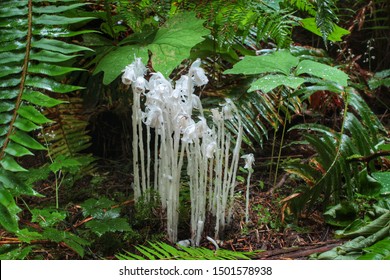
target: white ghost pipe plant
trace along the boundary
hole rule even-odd
[[[131,64],[125,67],[124,71],[123,69],[122,82],[126,85],[131,85],[133,93],[132,118],[133,142],[133,161],[134,179],[133,183],[135,200],[138,200],[142,193],[146,191],[146,181],[145,183],[146,176],[144,167],[143,162],[144,160],[141,154],[141,163],[142,189],[140,184],[139,169],[139,153],[138,147],[144,145],[138,142],[141,141],[142,143],[142,125],[141,104],[140,100],[141,94],[145,93],[148,86],[148,82],[144,79],[147,69],[142,62],[140,58],[135,58],[135,61]],[[143,153],[143,149],[140,149],[140,153]]]
[[[245,159],[245,164],[244,168],[248,170],[247,184],[246,191],[246,199],[245,216],[245,220],[247,224],[249,221],[249,195],[250,179],[253,172],[253,170],[252,166],[254,162],[254,156],[251,152],[250,154],[242,155],[244,156],[240,157]]]
[[[201,62],[198,58],[190,67],[188,75],[184,75],[176,82],[175,87],[160,73],[153,73],[148,82],[143,78],[147,70],[138,57],[134,62],[125,68],[122,77],[122,82],[127,85],[131,85],[133,92],[133,148],[134,190],[136,203],[142,194],[146,200],[150,199],[148,190],[152,184],[150,176],[152,158],[150,150],[151,143],[150,130],[155,129],[156,135],[154,145],[153,169],[154,173],[153,185],[155,190],[159,193],[162,206],[166,211],[168,237],[172,242],[176,242],[179,216],[179,194],[181,182],[181,172],[186,156],[191,198],[191,240],[195,246],[199,246],[204,228],[208,200],[208,208],[216,219],[215,237],[218,238],[219,231],[230,221],[232,210],[232,203],[242,135],[242,128],[241,121],[232,102],[228,98],[222,110],[212,109],[213,127],[208,127],[199,97],[194,94],[194,87],[206,85],[208,81],[203,69],[199,67]],[[230,134],[225,132],[225,122],[237,117],[238,124],[235,128],[238,134],[232,154],[230,148],[231,138]],[[141,95],[145,96],[145,110],[141,111]],[[142,136],[143,126],[145,124],[147,136],[145,144]],[[193,114],[196,109],[198,121],[194,121]],[[146,157],[144,151],[146,147]]]

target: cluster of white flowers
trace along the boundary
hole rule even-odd
[[[144,77],[147,69],[138,57],[134,62],[125,68],[122,78],[122,82],[127,85],[131,85],[133,92],[133,149],[134,185],[135,199],[137,200],[142,196],[148,197],[151,186],[159,193],[163,209],[166,209],[168,236],[172,242],[176,242],[179,207],[180,178],[185,156],[186,158],[191,196],[191,238],[194,245],[199,245],[203,231],[206,215],[207,202],[209,198],[209,209],[217,219],[216,232],[216,238],[220,229],[224,227],[226,223],[225,219],[226,213],[231,213],[230,202],[233,198],[233,193],[240,149],[242,129],[241,122],[237,130],[239,135],[232,155],[230,155],[230,147],[231,139],[230,134],[225,133],[225,120],[233,119],[235,107],[228,99],[221,109],[211,109],[214,126],[210,128],[207,123],[200,99],[194,92],[195,87],[204,86],[208,81],[204,71],[200,66],[201,62],[198,58],[191,66],[188,73],[175,82],[175,87],[160,73],[152,73],[148,82]],[[153,163],[154,181],[152,185],[150,177],[152,165],[151,144],[151,129],[155,129],[154,158]],[[141,95],[145,97],[144,110],[141,109]],[[147,136],[145,144],[142,134],[145,127]]]

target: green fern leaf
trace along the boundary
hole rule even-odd
[[[142,245],[136,246],[136,250],[143,255],[138,255],[131,253],[127,252],[122,254],[117,255],[117,258],[123,260],[129,260],[134,259],[143,260],[145,259],[154,260],[158,259],[161,260],[230,260],[251,259],[255,252],[239,252],[231,251],[223,249],[219,249],[215,251],[205,248],[179,247],[175,247],[165,243],[161,242],[153,243],[149,241],[149,246]]]
[[[24,172],[28,170],[24,168],[19,165],[12,156],[4,155],[2,159],[0,161],[0,165],[6,170],[14,172]]]
[[[44,50],[49,51],[58,52],[64,54],[71,54],[83,51],[92,51],[92,50],[86,47],[81,46],[67,43],[62,41],[51,39],[42,38],[41,40],[32,42],[32,47],[35,48]]]
[[[26,119],[27,119],[39,125],[39,124],[43,124],[51,122],[48,118],[47,118],[33,106],[22,105],[18,110],[18,114]]]

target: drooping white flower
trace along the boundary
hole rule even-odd
[[[199,117],[200,120],[196,123],[196,133],[198,137],[198,138],[202,138],[205,133],[207,133],[208,129],[209,131],[210,129],[207,124],[206,119],[203,117]]]
[[[194,122],[189,115],[185,112],[184,111],[180,111],[174,118],[175,124],[175,128],[179,130],[181,134],[182,133],[183,133],[186,128],[194,123]]]
[[[210,110],[212,114],[212,118],[215,123],[217,123],[223,121],[223,118],[219,110],[215,108],[211,109]]]
[[[188,82],[188,76],[184,75],[180,77],[180,79],[176,81],[175,85],[175,89],[173,91],[172,95],[176,98],[181,98],[183,102],[185,100],[183,99],[189,95]]]
[[[252,153],[248,154],[247,154],[240,157],[245,159],[245,164],[244,168],[247,169],[252,169],[252,165],[253,165],[255,158],[254,160],[254,156]]]
[[[184,127],[183,133],[182,142],[187,143],[193,143],[193,141],[196,137],[197,139],[196,126],[195,122],[191,119],[190,120],[188,125],[185,129]]]
[[[213,158],[217,147],[217,143],[216,141],[212,141],[207,144],[205,154],[207,158]]]
[[[234,105],[230,99],[226,99],[226,102],[222,108],[223,116],[224,119],[227,120],[232,120],[234,118],[233,113]]]
[[[136,93],[141,93],[145,92],[145,91],[148,87],[148,83],[146,79],[143,76],[139,76],[134,83],[134,89]]]
[[[171,95],[172,93],[172,86],[170,82],[159,72],[155,73],[152,73],[152,75],[150,79],[149,80],[149,87],[152,92],[154,90],[164,94],[165,95]]]
[[[201,62],[202,61],[198,58],[191,66],[189,71],[192,78],[195,86],[202,86],[208,83],[208,79],[206,75],[205,76],[205,72],[200,66]]]
[[[136,76],[134,66],[134,64],[129,64],[131,65],[126,66],[124,70],[124,74],[122,76],[122,83],[126,85],[129,85],[136,80]]]
[[[144,123],[152,128],[160,128],[162,125],[163,124],[163,120],[162,111],[160,107],[155,105],[151,105],[146,108],[146,112],[143,115],[144,119]]]
[[[142,64],[141,58],[135,58],[135,61],[129,65],[125,67],[124,71],[123,69],[124,74],[122,76],[122,82],[127,85],[129,85],[137,80],[138,77],[142,77],[146,74],[147,70],[147,69],[143,63]]]

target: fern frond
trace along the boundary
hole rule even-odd
[[[0,2],[0,66],[3,70],[0,76],[0,161],[1,168],[0,185],[1,198],[0,205],[0,225],[10,232],[16,232],[18,228],[18,219],[17,214],[21,209],[16,205],[14,197],[22,194],[37,195],[31,186],[13,179],[20,177],[13,173],[27,171],[20,163],[19,158],[28,155],[32,155],[35,150],[47,150],[44,146],[35,139],[36,131],[45,125],[52,122],[42,112],[44,108],[53,107],[63,102],[51,97],[58,93],[69,93],[81,88],[60,82],[59,77],[81,69],[65,66],[59,63],[66,62],[78,55],[80,51],[90,50],[84,47],[68,43],[61,39],[90,31],[71,32],[67,29],[67,25],[91,19],[83,17],[68,17],[67,13],[86,4],[79,1],[69,0],[62,0],[60,5],[54,0],[14,0]]]
[[[6,94],[2,94],[0,98],[2,121],[0,128],[1,133],[0,138],[1,147],[0,154],[0,163],[3,168],[12,171],[25,171],[13,158],[29,154],[31,150],[46,150],[43,146],[31,137],[30,133],[45,124],[51,122],[38,108],[42,107],[50,107],[58,105],[62,101],[57,101],[49,96],[48,92],[68,93],[80,89],[80,87],[64,84],[56,81],[53,77],[62,75],[81,70],[77,68],[59,65],[55,63],[66,61],[74,57],[75,52],[88,50],[87,48],[67,43],[58,39],[71,35],[64,26],[86,20],[90,18],[68,17],[63,13],[85,5],[74,1],[63,1],[63,6],[47,5],[47,1],[20,0],[22,1],[3,1],[0,5],[0,29],[3,34],[0,47],[0,55],[5,59],[0,62],[2,68],[7,70],[2,73],[0,86]],[[5,18],[12,23],[12,28],[4,24]],[[48,1],[52,4],[56,1]]]
[[[306,12],[312,16],[315,16],[316,12],[315,6],[311,3],[313,2],[309,0],[288,0],[289,4],[294,7],[301,11]]]
[[[49,153],[52,158],[56,158],[58,155],[73,156],[89,147],[91,144],[87,129],[88,122],[85,119],[83,112],[82,99],[75,97],[69,97],[66,102],[51,108],[49,108],[45,111],[45,115],[52,120],[56,121],[44,127],[41,137],[47,145]]]
[[[350,108],[351,111],[344,114],[343,128],[341,132],[334,131],[324,126],[316,124],[305,124],[297,125],[291,129],[300,130],[305,132],[303,137],[316,153],[311,160],[312,165],[305,167],[303,163],[291,162],[286,163],[286,170],[291,173],[296,174],[312,186],[302,194],[300,206],[303,208],[307,202],[310,202],[309,207],[323,194],[325,204],[338,204],[343,198],[351,199],[357,192],[362,193],[369,192],[371,187],[367,185],[367,181],[365,173],[361,173],[357,162],[349,161],[348,158],[358,155],[368,155],[373,152],[377,151],[377,145],[385,135],[382,130],[382,126],[377,118],[357,92],[351,89],[347,89]]]
[[[256,252],[239,252],[222,249],[219,249],[215,251],[205,248],[199,247],[195,248],[191,247],[175,247],[165,243],[161,242],[153,243],[149,241],[149,246],[141,245],[135,247],[140,254],[136,254],[128,252],[122,253],[117,255],[116,257],[121,260],[191,260],[249,260]]]
[[[336,7],[333,0],[318,0],[320,1],[316,1],[317,6],[317,10],[315,18],[317,27],[318,27],[322,35],[324,41],[326,46],[327,39],[329,35],[333,32],[335,25],[338,21],[338,18],[335,12]]]

